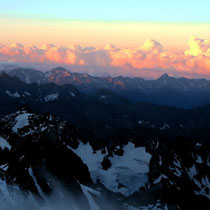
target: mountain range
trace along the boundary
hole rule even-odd
[[[103,86],[102,82],[108,78],[93,77],[88,75],[73,73],[57,67],[50,72],[44,73],[34,70],[18,69],[5,73],[0,74],[0,195],[0,204],[4,209],[65,210],[110,210],[171,209],[204,209],[210,205],[210,157],[209,153],[210,105],[205,104],[201,106],[189,109],[152,103],[148,101],[134,100],[123,95],[123,86]],[[111,84],[124,81],[126,86],[136,80],[146,84],[152,83],[151,93],[158,89],[157,84],[167,87],[182,80],[187,83],[194,82],[189,92],[184,90],[185,94],[193,92],[193,87],[201,85],[199,90],[207,97],[209,81],[205,80],[176,79],[164,74],[160,79],[147,81],[139,78],[111,78]],[[172,97],[176,89],[184,88],[182,81],[179,86],[174,86]],[[162,97],[161,104],[167,103]],[[99,84],[93,88],[92,84]],[[12,74],[19,72],[18,76]],[[91,88],[86,91],[86,86]],[[132,88],[126,93],[132,92]]]
[[[15,76],[23,81],[28,84],[35,83],[39,84],[54,83],[60,85],[67,84],[71,84],[83,93],[88,94],[95,93],[102,89],[110,90],[118,95],[123,97],[134,103],[139,102],[147,102],[155,104],[175,106],[181,108],[194,108],[205,104],[210,103],[210,81],[203,79],[197,79],[177,78],[171,77],[166,74],[155,80],[147,80],[140,78],[131,78],[119,76],[114,78],[110,77],[95,77],[87,74],[77,73],[73,73],[61,67],[57,67],[45,73],[41,71],[32,69],[22,68],[15,68],[7,73],[11,76]]]
[[[138,131],[139,127],[157,130],[158,133],[164,130],[170,131],[171,134],[182,134],[197,137],[201,140],[207,141],[209,136],[208,130],[210,126],[210,105],[206,105],[193,109],[183,109],[162,105],[157,105],[145,102],[133,103],[111,91],[103,89],[89,95],[82,93],[76,88],[70,84],[59,85],[52,83],[43,84],[39,85],[35,83],[29,84],[24,83],[16,77],[11,77],[6,74],[2,74],[0,77],[0,115],[3,116],[17,111],[23,106],[29,108],[38,113],[50,113],[56,115],[61,119],[73,122],[80,127],[90,131],[97,137],[106,139],[117,135],[125,133],[130,136],[137,138],[142,133]],[[122,137],[123,139],[127,137]]]

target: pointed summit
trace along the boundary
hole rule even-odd
[[[167,79],[171,77],[166,73],[162,75],[162,77],[161,75],[159,79]]]
[[[70,71],[68,70],[63,67],[58,66],[54,68],[53,67],[52,71]]]

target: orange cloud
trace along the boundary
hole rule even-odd
[[[98,71],[97,73],[108,73],[113,69],[115,75],[125,75],[136,76],[149,75],[150,77],[155,76],[159,73],[167,72],[171,75],[181,76],[196,77],[201,76],[210,77],[210,40],[200,39],[193,35],[189,40],[188,45],[188,49],[181,53],[174,52],[166,50],[159,42],[151,39],[146,41],[142,46],[135,48],[118,48],[113,45],[107,45],[103,48],[87,47],[82,47],[79,45],[70,45],[63,47],[58,47],[52,44],[48,44],[38,47],[32,45],[28,46],[25,46],[19,43],[16,43],[9,46],[0,45],[0,61],[10,61],[22,63],[34,63],[68,65],[81,66],[90,67],[86,70],[91,69],[91,72]],[[110,71],[106,72],[108,68]]]

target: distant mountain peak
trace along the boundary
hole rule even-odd
[[[53,68],[52,71],[66,71],[70,72],[70,71],[62,67],[58,67],[60,66]]]
[[[166,73],[165,72],[162,76],[161,75],[159,79],[167,79],[171,77]]]

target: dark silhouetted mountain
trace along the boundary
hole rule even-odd
[[[169,140],[163,135],[156,133],[155,128],[150,126],[150,132],[154,134],[144,142],[139,139],[130,139],[128,134],[126,141],[122,141],[120,134],[113,139],[109,139],[105,142],[99,138],[95,139],[93,134],[87,130],[81,129],[71,123],[63,121],[51,114],[37,114],[22,107],[21,110],[1,118],[0,123],[0,190],[1,196],[0,200],[1,206],[5,205],[4,209],[10,208],[33,209],[74,209],[87,210],[97,209],[106,210],[108,205],[110,210],[149,209],[205,209],[209,204],[209,168],[209,147],[184,136],[176,136]],[[146,132],[147,123],[146,121],[144,127],[139,127],[137,132]],[[163,133],[167,132],[167,126],[161,129]],[[34,205],[36,199],[39,204]],[[143,120],[140,124],[144,124]]]
[[[34,82],[40,84],[53,82],[59,85],[68,84],[72,84],[82,92],[86,94],[92,94],[104,89],[110,90],[134,103],[139,102],[148,102],[156,104],[174,106],[182,108],[192,108],[206,104],[210,102],[210,82],[205,79],[197,79],[175,78],[171,77],[166,74],[155,80],[145,80],[141,78],[131,78],[119,76],[114,78],[110,77],[96,77],[86,74],[77,73],[73,73],[61,67],[58,67],[48,72],[44,73],[43,72],[31,69],[27,69],[17,68],[9,72],[9,75],[18,77],[23,81],[27,83],[32,83]]]
[[[156,130],[160,134],[164,129],[174,135],[178,135],[177,134],[197,137],[201,140],[208,141],[210,124],[210,105],[203,106],[195,109],[185,110],[167,106],[156,105],[144,102],[133,104],[127,100],[113,92],[106,90],[101,90],[93,94],[87,95],[83,94],[76,88],[70,84],[62,85],[58,85],[50,83],[40,85],[36,84],[27,84],[14,77],[12,78],[5,74],[0,75],[0,115],[10,114],[20,109],[20,107],[25,106],[38,113],[44,113],[46,112],[54,114],[61,119],[73,122],[80,127],[92,131],[96,137],[107,139],[108,138],[113,138],[120,134],[122,135],[121,140],[128,138],[147,138],[154,133],[150,133],[150,129]],[[145,129],[146,128],[148,132],[144,131],[143,133],[139,132],[139,128]]]

